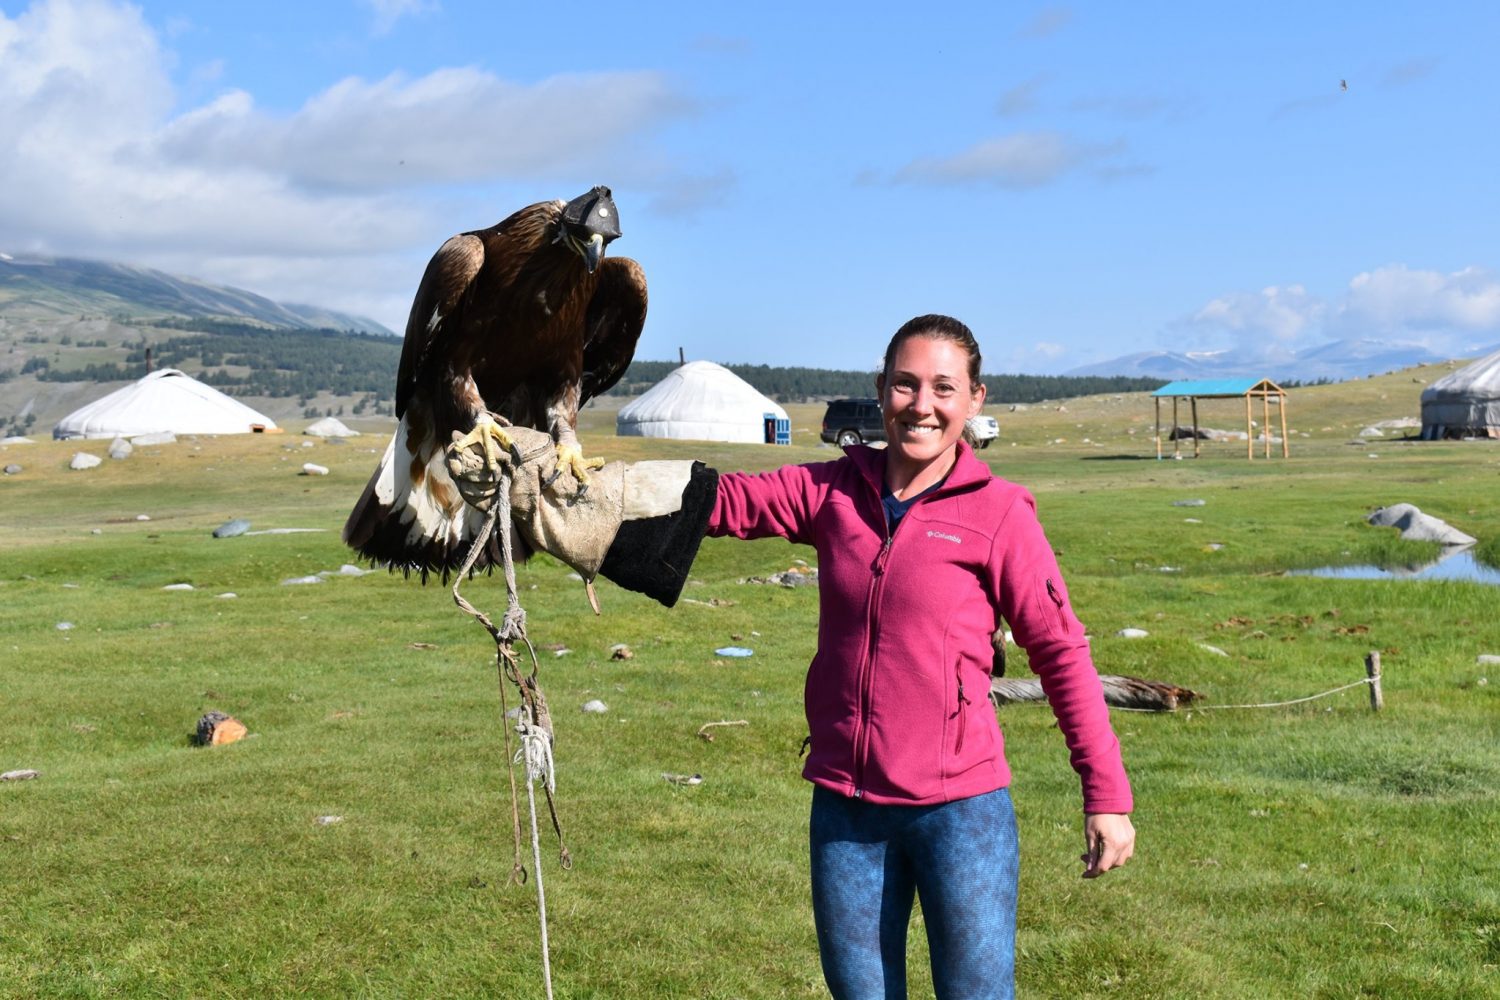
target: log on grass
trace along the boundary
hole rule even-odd
[[[1191,704],[1202,697],[1196,692],[1170,683],[1117,675],[1100,675],[1106,704],[1115,707],[1167,711]],[[1033,678],[1027,679],[995,677],[991,683],[991,699],[997,707],[1008,703],[1046,701],[1040,680]]]

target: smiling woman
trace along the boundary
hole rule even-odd
[[[884,451],[853,444],[838,461],[721,476],[709,533],[744,538],[779,536],[817,548],[820,598],[817,650],[804,688],[809,750],[803,774],[814,786],[809,823],[813,908],[824,975],[835,1000],[904,995],[906,937],[914,898],[921,897],[936,997],[1012,996],[1019,855],[1003,741],[987,692],[995,661],[991,637],[1006,622],[1041,678],[1081,779],[1085,811],[1084,877],[1092,878],[1124,863],[1133,855],[1132,796],[1086,641],[1027,490],[993,476],[962,436],[984,401],[978,345],[968,327],[949,316],[927,315],[904,324],[890,341],[876,385],[888,444]]]
[[[876,379],[888,442],[886,480],[896,498],[914,496],[945,478],[956,459],[955,446],[969,420],[979,414],[987,391],[979,378],[980,352],[969,328],[950,317],[930,315],[914,318],[897,331],[886,351],[884,370]]]

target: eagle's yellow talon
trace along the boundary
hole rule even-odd
[[[470,432],[454,441],[454,448],[461,450],[476,444],[480,446],[485,456],[485,467],[493,475],[498,475],[501,468],[501,459],[513,448],[514,440],[500,425],[487,418],[481,418]]]
[[[584,458],[580,445],[569,443],[559,443],[556,449],[558,468],[568,470],[582,487],[589,484],[587,470],[601,468],[606,462],[600,457]]]

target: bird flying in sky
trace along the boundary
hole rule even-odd
[[[613,386],[628,367],[645,320],[647,296],[644,272],[633,259],[605,256],[606,247],[621,234],[610,189],[598,186],[571,201],[545,201],[519,210],[495,226],[454,236],[442,245],[426,267],[408,319],[395,396],[398,426],[381,462],[345,524],[343,540],[369,559],[408,571],[449,573],[461,564],[485,516],[464,502],[445,464],[445,451],[457,438],[459,446],[478,443],[494,461],[512,442],[491,414],[550,433],[556,443],[559,468],[570,472],[578,487],[559,481],[555,488],[581,488],[602,459],[584,459],[576,434],[577,411],[583,403]],[[499,561],[498,542],[492,539],[475,568]]]

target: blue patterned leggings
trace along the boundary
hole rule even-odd
[[[1019,857],[1015,815],[1006,789],[935,806],[874,805],[815,786],[810,817],[810,845],[813,907],[823,972],[833,1000],[906,1000],[906,942],[914,895],[921,897],[937,1000],[1008,1000],[1014,996],[1014,938]]]

